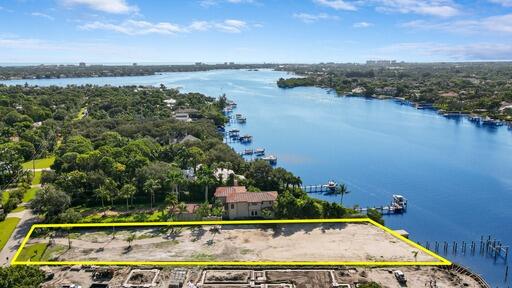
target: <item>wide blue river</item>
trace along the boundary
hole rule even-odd
[[[116,85],[165,85],[169,87],[179,87],[183,91],[201,92],[211,96],[218,96],[224,93],[238,104],[237,112],[247,117],[247,124],[241,127],[242,133],[253,134],[254,140],[251,148],[262,147],[278,157],[278,165],[286,168],[302,178],[304,184],[324,184],[330,179],[346,183],[351,191],[344,199],[345,205],[378,206],[389,203],[393,194],[402,194],[409,199],[409,208],[406,214],[385,217],[386,224],[392,228],[408,230],[413,240],[423,244],[427,241],[463,241],[479,240],[482,235],[490,235],[507,245],[512,243],[512,132],[505,126],[494,128],[479,127],[464,119],[447,119],[434,111],[420,110],[388,100],[374,100],[351,97],[338,97],[326,90],[312,87],[288,89],[281,89],[276,86],[277,78],[292,76],[283,72],[264,70],[257,71],[217,70],[217,71],[182,73],[166,73],[154,76],[5,81],[4,84],[56,85],[79,84]],[[486,256],[453,255],[450,251],[446,257],[469,267],[484,276],[492,286],[508,287],[509,283],[504,282],[506,262],[502,259],[495,260]],[[332,201],[339,201],[337,196],[310,195]],[[235,143],[234,147],[238,152],[246,148]]]

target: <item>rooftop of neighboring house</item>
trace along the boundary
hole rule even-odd
[[[278,194],[276,191],[256,192],[248,192],[245,186],[231,186],[229,187],[218,187],[214,195],[216,198],[225,197],[226,199],[226,203],[230,203],[245,202],[253,203],[269,201],[276,201]]]

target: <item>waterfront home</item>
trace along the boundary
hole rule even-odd
[[[202,140],[192,135],[186,135],[186,136],[182,138],[179,142],[181,144],[183,144],[187,142],[197,142]]]
[[[193,121],[192,120],[189,114],[187,113],[179,112],[181,113],[176,113],[174,114],[174,118],[179,121],[189,122]]]
[[[177,101],[174,99],[170,98],[170,99],[163,100],[163,101],[166,105],[168,107],[173,107],[176,103]]]
[[[354,94],[362,94],[366,93],[366,89],[363,87],[357,86],[359,87],[357,87],[351,90],[353,91],[350,91]]]
[[[175,119],[180,121],[189,122],[193,121],[193,120],[198,118],[198,115],[199,111],[195,109],[190,109],[187,108],[183,109],[179,109],[174,112],[173,115]]]
[[[214,196],[224,205],[224,217],[229,219],[252,218],[260,218],[265,216],[263,211],[267,210],[271,212],[272,206],[276,202],[278,194],[274,191],[268,192],[248,192],[245,186],[232,186],[228,187],[218,187],[215,192]]]
[[[397,92],[397,88],[393,87],[385,87],[383,88],[376,88],[375,90],[375,94],[380,95],[395,96]]]

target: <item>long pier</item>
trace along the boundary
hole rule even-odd
[[[299,187],[307,193],[319,193],[332,192],[333,190],[326,185],[308,185]]]
[[[384,215],[397,214],[402,214],[406,212],[406,208],[399,208],[401,209],[396,208],[391,205],[387,206],[383,206],[367,207],[360,207],[352,208],[356,211],[360,213],[367,213],[368,211],[373,209],[378,211],[382,214]]]

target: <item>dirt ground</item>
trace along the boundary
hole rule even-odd
[[[442,269],[435,267],[428,267],[405,267],[383,268],[354,268],[335,271],[334,275],[338,284],[349,284],[369,282],[375,282],[379,284],[383,287],[426,287],[430,288],[439,287],[456,287],[479,288],[479,284],[468,276],[460,274],[454,274]],[[407,279],[407,283],[400,285],[395,278],[393,274],[394,270],[399,270],[404,273]]]
[[[455,274],[436,267],[406,267],[372,268],[353,267],[332,270],[326,269],[309,270],[305,269],[295,269],[257,270],[261,275],[265,275],[266,280],[256,282],[262,284],[294,284],[296,288],[321,288],[332,287],[333,282],[340,284],[348,284],[352,287],[356,287],[356,283],[376,282],[384,288],[409,287],[414,288],[483,288],[466,275]],[[254,281],[254,277],[247,277],[255,274],[252,269],[244,270],[229,269],[217,270],[195,268],[186,268],[187,274],[184,288],[189,281],[201,288],[238,288],[251,287],[250,282]],[[92,284],[92,273],[85,269],[72,271],[69,267],[46,267],[45,269],[55,273],[54,279],[44,284],[42,288],[59,288],[64,284],[77,284],[87,288]],[[109,283],[110,287],[121,287],[128,276],[131,269],[139,269],[144,267],[114,267],[115,273],[113,279],[102,283]],[[153,269],[158,268],[160,271],[155,288],[169,287],[170,276],[174,268],[168,267],[163,268],[153,267],[148,267],[145,269]],[[406,285],[400,285],[393,276],[392,272],[397,269],[403,271],[408,280]],[[223,276],[226,283],[222,284],[222,279],[215,277],[215,284],[209,284],[201,281],[206,279],[209,275]],[[229,277],[238,274],[243,274],[246,279],[242,280],[238,277]],[[232,283],[233,279],[237,284]]]
[[[290,283],[294,284],[296,288],[309,288],[332,287],[333,282],[329,271],[267,271],[266,275],[268,283]]]
[[[331,223],[327,224],[292,224],[270,225],[236,225],[183,227],[181,231],[163,232],[158,228],[116,228],[115,238],[110,229],[74,232],[71,247],[65,251],[51,257],[51,261],[92,261],[96,260],[107,261],[265,261],[270,262],[283,261],[438,261],[437,259],[422,251],[415,248],[373,225],[365,223]],[[54,238],[56,244],[69,245],[65,235]],[[28,245],[35,243],[48,243],[48,238],[34,238],[29,241]],[[135,237],[130,246],[127,240],[132,233]]]

